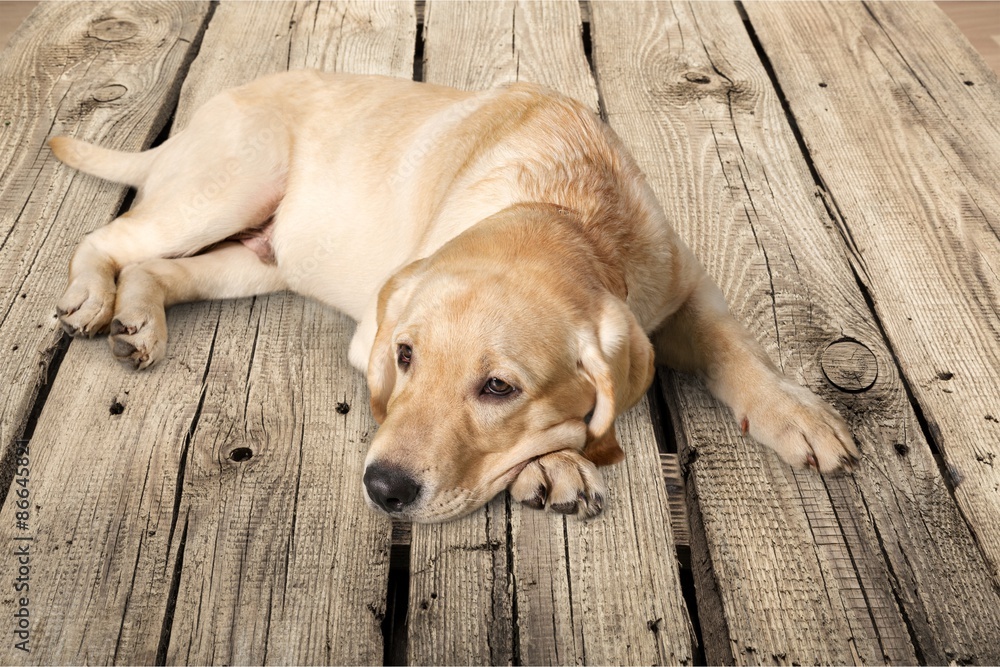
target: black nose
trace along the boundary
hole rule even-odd
[[[373,463],[367,467],[363,479],[369,497],[384,510],[391,513],[399,512],[415,500],[420,491],[421,486],[404,471],[394,466]]]

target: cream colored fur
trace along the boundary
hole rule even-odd
[[[589,516],[602,511],[605,489],[597,467],[621,460],[612,421],[640,398],[652,380],[654,337],[657,361],[703,375],[709,388],[757,438],[789,463],[828,472],[853,466],[858,452],[842,419],[825,402],[781,376],[749,333],[731,317],[719,291],[669,225],[643,177],[614,134],[577,102],[525,83],[477,94],[396,79],[300,71],[269,76],[212,98],[184,129],[155,149],[136,154],[114,152],[61,136],[51,142],[57,157],[73,167],[140,188],[133,210],[84,238],[71,261],[68,289],[58,305],[65,328],[75,335],[109,332],[112,352],[121,360],[141,369],[165,358],[167,337],[165,307],[190,300],[244,297],[288,288],[337,308],[359,321],[349,354],[351,363],[368,374],[374,416],[381,423],[366,462],[405,471],[420,493],[397,512],[416,521],[443,520],[471,511],[505,488],[526,505]],[[506,397],[489,393],[486,385],[512,388]]]

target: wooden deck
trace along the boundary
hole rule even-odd
[[[0,518],[0,664],[294,663],[615,664],[683,663],[997,664],[1000,653],[1000,82],[933,3],[790,3],[428,2],[150,2],[42,3],[0,54],[0,485],[7,491]],[[645,401],[618,423],[628,461],[607,471],[611,494],[604,517],[587,523],[512,506],[503,495],[472,516],[443,525],[396,526],[365,508],[360,491],[362,459],[374,429],[363,379],[346,364],[351,321],[292,294],[173,308],[168,359],[142,374],[116,365],[103,340],[67,340],[54,317],[71,252],[81,237],[127,207],[127,191],[59,166],[43,143],[59,133],[133,150],[162,139],[213,93],[270,72],[299,67],[396,75],[473,89],[529,79],[573,95],[601,113],[634,151],[670,218],[725,291],[733,308],[787,372],[832,401],[849,420],[865,456],[856,475],[825,478],[791,469],[741,435],[732,418],[692,379],[663,371]]]

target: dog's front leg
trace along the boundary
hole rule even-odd
[[[706,274],[702,273],[696,288],[680,308],[665,321],[653,338],[657,362],[688,372],[694,372],[702,376],[711,392],[731,409],[743,431],[774,450],[785,461],[794,466],[812,466],[824,473],[844,469],[852,469],[858,460],[858,450],[844,420],[833,408],[810,391],[787,378],[777,369],[748,330],[737,322],[729,312],[721,292]]]

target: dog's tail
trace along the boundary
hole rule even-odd
[[[137,187],[143,185],[149,173],[156,151],[155,149],[136,153],[117,151],[104,148],[62,135],[49,140],[49,146],[58,159],[69,166],[104,179]]]

